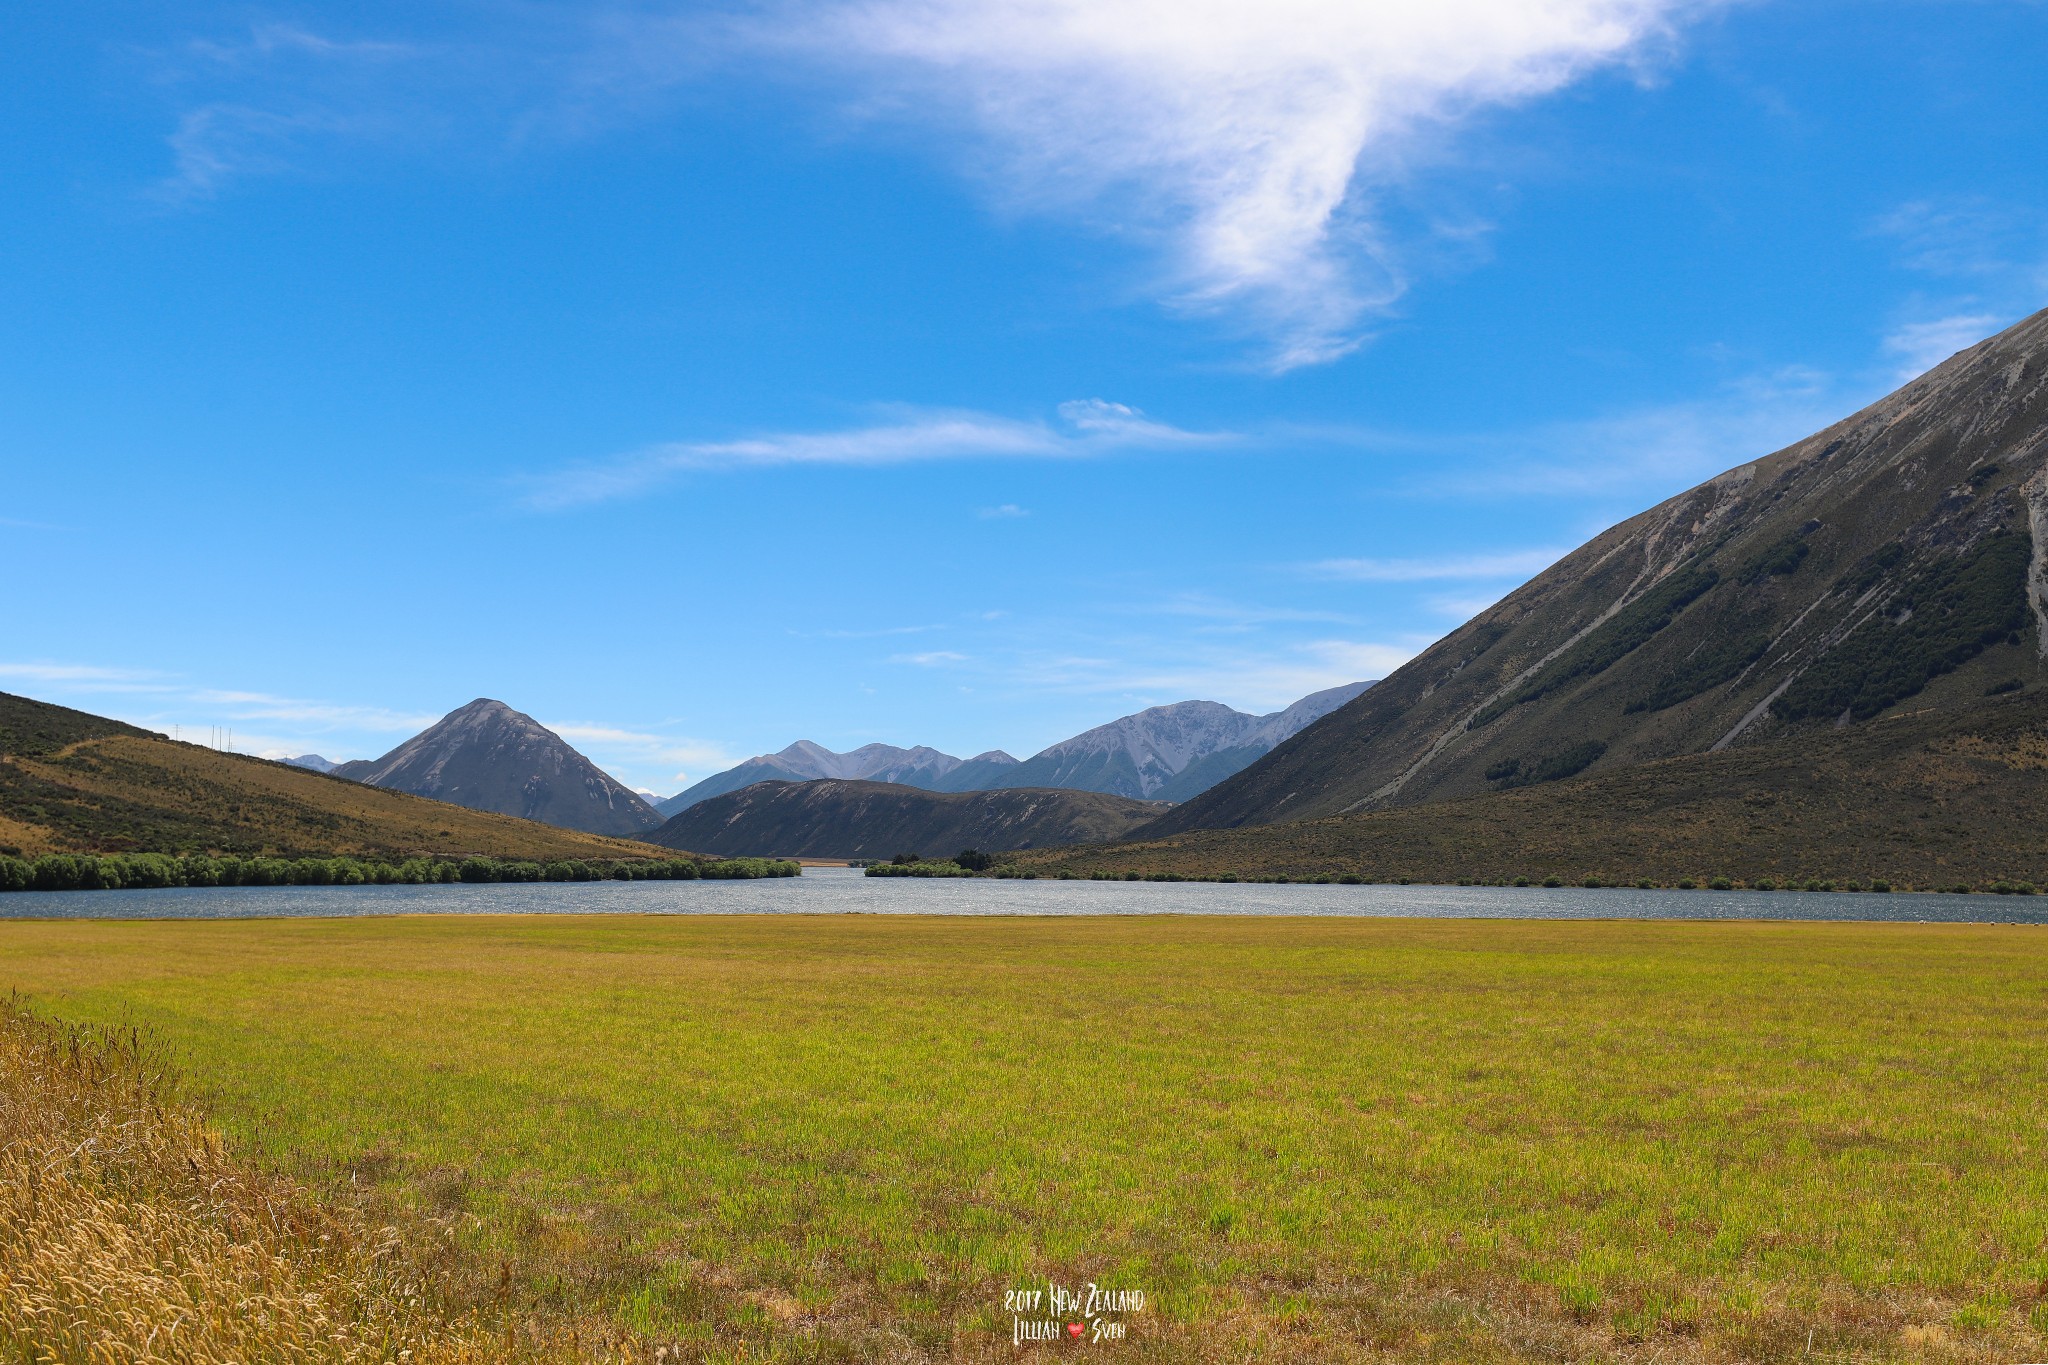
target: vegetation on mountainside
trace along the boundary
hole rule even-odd
[[[159,738],[148,731],[121,722],[0,691],[0,755],[47,755],[85,740],[123,735],[136,738]]]
[[[1709,565],[1680,568],[1624,608],[1539,673],[1537,678],[1510,696],[1485,707],[1472,718],[1471,728],[1484,727],[1513,707],[1538,700],[1588,676],[1601,673],[1671,624],[1684,609],[1720,582],[1720,573]]]
[[[1864,721],[1921,692],[1932,679],[1955,669],[2001,640],[2014,644],[2032,623],[2025,587],[2032,553],[2031,537],[2023,532],[1989,536],[1966,554],[1938,558],[1908,579],[1880,610],[1802,673],[1774,704],[1774,711],[1787,720],[1844,715],[1854,721]]]
[[[211,923],[0,922],[0,973],[67,1017],[156,1030],[204,1092],[233,1153],[416,1226],[446,1229],[436,1264],[522,1312],[602,1316],[683,1362],[1015,1360],[1005,1290],[1057,1282],[1144,1290],[1127,1342],[1074,1348],[1142,1361],[1529,1362],[1972,1363],[2044,1359],[2048,1276],[2048,932],[1997,926],[1396,921],[1287,917],[934,918],[885,916],[416,917]],[[205,1184],[170,1184],[164,1208]]]
[[[1487,770],[1486,777],[1502,789],[1561,780],[1576,775],[1596,761],[1605,752],[1606,744],[1596,740],[1587,740],[1556,753],[1533,758],[1510,758],[1494,765]]]
[[[2021,693],[1867,722],[1767,745],[1673,759],[1451,801],[1318,820],[1185,833],[1128,843],[1010,854],[1010,865],[1052,877],[1168,873],[1186,877],[1309,878],[1354,874],[1371,881],[1603,884],[1706,885],[1717,876],[1752,885],[1873,884],[1926,890],[2048,884],[2048,833],[2037,813],[2048,806],[2048,694]]]
[[[48,852],[202,854],[289,858],[345,856],[398,863],[410,858],[479,856],[511,860],[615,860],[671,856],[638,842],[597,836],[383,790],[295,767],[164,739],[119,723],[0,692],[0,854],[31,858]]]
[[[341,857],[288,859],[136,854],[116,855],[46,854],[32,861],[0,854],[0,892],[143,889],[183,887],[296,886],[734,879],[798,876],[802,869],[798,863],[757,859],[648,859],[601,862],[506,860],[475,857],[460,860],[415,858],[397,864]]]

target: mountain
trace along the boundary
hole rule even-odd
[[[668,818],[703,800],[765,781],[805,781],[825,778],[895,783],[930,789],[937,787],[947,776],[968,768],[977,773],[999,771],[1017,760],[997,750],[966,761],[924,746],[907,749],[876,743],[840,754],[804,739],[775,754],[760,756],[706,779],[654,806],[656,810]]]
[[[654,806],[670,818],[700,801],[768,780],[801,781],[830,778],[894,783],[947,792],[1046,787],[1096,791],[1139,799],[1183,801],[1233,774],[1373,684],[1361,681],[1315,693],[1278,712],[1256,717],[1214,702],[1192,701],[1152,708],[1106,724],[1048,748],[1023,763],[998,749],[963,760],[923,747],[907,750],[875,743],[842,755],[803,740],[776,754],[761,756],[711,777]]]
[[[380,758],[337,765],[332,774],[376,787],[407,792],[478,810],[490,811],[597,834],[632,838],[660,825],[661,817],[639,796],[606,774],[557,735],[501,702],[478,698]]]
[[[1145,834],[1265,824],[1444,801],[1660,760],[1775,742],[1798,744],[1899,710],[1966,707],[1989,694],[2040,688],[2048,639],[2048,367],[2048,310],[1958,355],[1853,416],[1780,452],[1738,467],[1607,530],[1444,639],[1365,694],[1237,775],[1162,816]]]
[[[696,803],[647,836],[651,842],[718,855],[884,859],[909,850],[943,858],[968,847],[992,850],[1041,847],[1116,839],[1159,814],[1160,805],[1098,793],[1032,789],[943,794],[898,783],[821,779],[798,783],[770,780]]]
[[[277,760],[291,766],[299,767],[318,772],[327,773],[334,771],[338,764],[318,754],[306,754]]]
[[[1375,881],[1506,883],[1515,880],[1616,884],[1771,880],[1779,884],[1888,882],[1894,889],[1995,889],[2000,881],[2048,888],[2048,851],[2039,816],[2048,801],[2048,689],[1921,709],[1850,725],[1456,799],[1281,824],[1193,830],[1151,839],[1025,854],[1020,863],[1047,876],[1056,873],[1309,878],[1351,874]]]
[[[1315,693],[1278,712],[1256,717],[1211,701],[1186,701],[1152,708],[1115,720],[1055,745],[995,777],[991,787],[1057,787],[1105,792],[1134,798],[1174,801],[1190,798],[1248,766],[1281,743],[1374,686],[1372,682],[1357,682]]]
[[[347,855],[399,859],[416,855],[483,856],[537,860],[647,857],[649,847],[369,787],[297,767],[171,740],[135,726],[0,692],[0,852],[30,856],[59,851],[265,854],[289,857]]]

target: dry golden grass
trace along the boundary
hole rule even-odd
[[[584,1353],[565,1327],[447,1306],[461,1291],[460,1281],[417,1254],[395,1228],[377,1226],[348,1207],[327,1208],[290,1181],[254,1171],[230,1157],[218,1135],[171,1097],[152,1049],[133,1031],[75,1028],[38,1019],[10,1000],[0,1008],[0,1354],[17,1361],[141,1365],[213,1362],[406,1362],[441,1365],[567,1358],[602,1361],[632,1350],[587,1336]]]

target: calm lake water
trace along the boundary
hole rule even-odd
[[[795,880],[261,888],[190,888],[104,892],[35,892],[0,895],[0,918],[192,919],[486,913],[714,914],[1139,915],[1178,914],[1487,918],[1732,919],[2048,923],[2048,898],[1992,895],[1674,891],[1623,889],[1306,885],[866,878],[857,869],[811,869]]]

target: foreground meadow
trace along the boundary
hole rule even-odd
[[[1094,1354],[1173,1360],[2006,1360],[2043,1358],[2048,1297],[2048,930],[1997,926],[1170,918],[606,917],[0,924],[0,981],[60,1019],[138,1025],[165,1041],[237,1156],[454,1244],[481,1284],[542,1314],[599,1315],[686,1359],[967,1359]],[[1016,1345],[1005,1290],[1050,1281],[1144,1290],[1123,1340]]]

